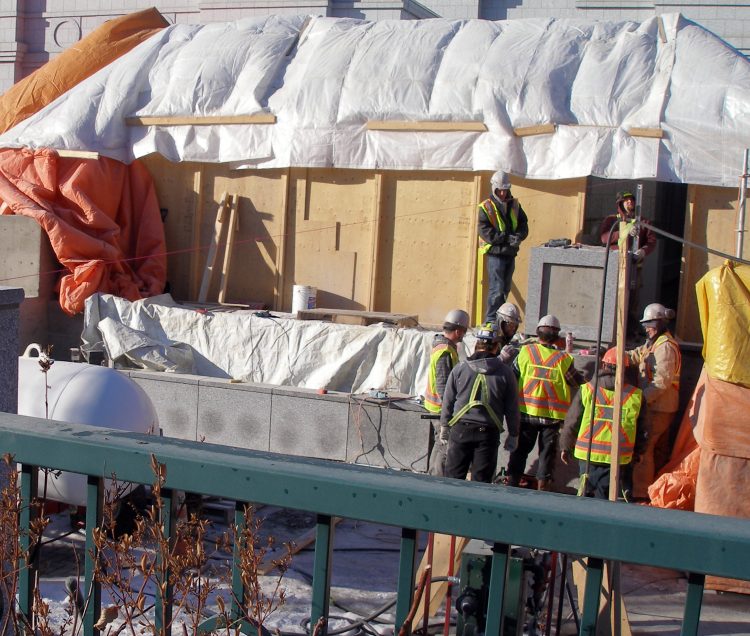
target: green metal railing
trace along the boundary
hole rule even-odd
[[[413,599],[417,551],[416,530],[479,538],[494,543],[486,635],[497,636],[501,633],[502,599],[511,544],[589,557],[580,634],[595,634],[604,560],[644,564],[690,573],[681,634],[697,634],[705,574],[750,580],[750,520],[674,511],[495,486],[298,457],[292,457],[5,414],[0,418],[0,453],[11,453],[22,466],[21,491],[27,502],[34,491],[37,466],[88,474],[87,543],[85,570],[86,592],[92,595],[84,617],[84,633],[93,635],[99,600],[98,591],[93,588],[92,530],[101,511],[102,479],[114,475],[121,481],[152,483],[151,455],[167,467],[163,496],[176,489],[226,498],[238,502],[251,502],[313,512],[318,514],[310,617],[312,626],[328,614],[334,516],[380,523],[402,528],[396,612],[396,631],[404,623]],[[30,611],[29,581],[22,583],[19,597],[22,611]],[[28,506],[24,506],[23,522],[29,523]]]

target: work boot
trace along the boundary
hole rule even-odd
[[[548,479],[541,479],[538,481],[537,490],[540,491],[548,491],[548,492],[552,491],[552,480]]]

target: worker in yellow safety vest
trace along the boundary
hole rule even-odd
[[[574,368],[572,356],[563,350],[558,350],[555,345],[559,338],[560,322],[554,315],[546,315],[540,319],[536,331],[538,341],[524,344],[512,365],[518,379],[519,405],[521,421],[518,447],[509,457],[507,472],[507,485],[518,486],[525,470],[528,455],[539,439],[539,458],[536,476],[539,490],[551,490],[557,452],[559,429],[571,403],[571,389],[579,386],[583,380],[582,374]]]
[[[487,323],[476,335],[475,351],[467,360],[458,364],[451,372],[446,386],[441,417],[440,437],[447,446],[445,476],[458,479],[465,479],[470,469],[473,480],[488,483],[492,481],[496,471],[499,443],[506,424],[508,431],[504,445],[506,450],[511,451],[517,443],[519,418],[516,379],[510,368],[497,357],[499,342],[493,323]]]
[[[616,348],[611,348],[603,356],[599,372],[595,398],[593,381],[583,384],[574,398],[565,418],[560,437],[561,459],[564,464],[568,464],[572,455],[578,460],[581,475],[586,474],[583,495],[597,498],[608,499],[609,493],[612,435],[613,411],[615,392]],[[629,384],[623,384],[622,391],[619,443],[619,462],[621,466],[619,491],[627,502],[632,499],[632,466],[637,464],[646,444],[645,415],[646,409],[643,403],[641,390]],[[590,448],[590,458],[587,475],[586,470]]]
[[[510,178],[505,172],[499,171],[491,177],[491,196],[478,205],[478,216],[479,250],[481,255],[486,255],[486,268],[489,281],[485,317],[486,324],[495,321],[497,311],[506,300],[511,289],[512,277],[515,267],[515,258],[519,250],[521,242],[528,237],[528,219],[518,200],[512,196]]]
[[[469,325],[469,315],[466,311],[459,309],[454,309],[447,314],[444,320],[442,334],[435,334],[430,355],[430,362],[427,385],[424,396],[424,408],[432,414],[439,415],[441,411],[443,395],[449,374],[459,361],[457,345],[462,342]],[[444,476],[445,460],[445,445],[439,442],[439,426],[436,422],[433,426],[433,445],[428,464],[428,472],[433,475]]]
[[[634,468],[633,485],[633,495],[636,500],[648,500],[648,488],[653,482],[657,473],[668,461],[671,450],[671,426],[679,405],[679,394],[681,367],[681,354],[679,345],[668,329],[669,321],[674,318],[675,312],[658,303],[652,303],[645,307],[641,323],[646,331],[647,338],[644,344],[626,353],[631,363],[639,365],[639,386],[643,392],[643,397],[648,407],[648,442],[640,463]]]

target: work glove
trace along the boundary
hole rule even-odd
[[[636,263],[640,263],[644,260],[645,256],[645,252],[643,248],[640,248],[633,253],[633,256],[636,262]]]
[[[508,236],[508,245],[511,247],[517,247],[520,245],[521,241],[520,236],[517,234],[511,234],[509,235]]]
[[[511,344],[506,344],[501,350],[498,357],[502,362],[506,364],[510,364],[517,356],[520,351],[519,348]]]
[[[629,235],[634,238],[638,236],[639,234],[639,230],[637,226],[633,225],[629,231]]]
[[[439,440],[441,444],[446,445],[448,444],[450,433],[450,426],[440,426]]]
[[[508,435],[505,440],[504,444],[504,448],[507,452],[511,452],[515,451],[518,445],[518,435]]]

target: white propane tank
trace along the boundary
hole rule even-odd
[[[152,433],[158,432],[158,419],[152,403],[141,387],[120,372],[110,368],[82,363],[55,361],[47,374],[49,419],[66,422],[91,425],[131,432]],[[45,419],[45,374],[41,371],[38,357],[27,357],[32,349],[39,351],[39,345],[30,345],[19,359],[18,414]],[[73,473],[62,473],[58,478],[50,474],[47,479],[47,499],[79,506],[86,506],[86,476]],[[39,481],[39,495],[43,495],[44,475],[40,470]]]

